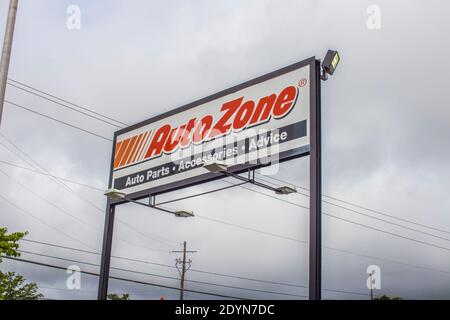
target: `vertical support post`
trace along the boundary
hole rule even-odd
[[[111,256],[113,235],[114,222],[115,218],[115,210],[116,204],[111,203],[111,201],[108,197],[106,205],[104,230],[103,234],[102,253],[101,259],[99,280],[97,300],[107,300],[109,276]],[[112,149],[109,180],[108,185],[110,189],[112,186],[114,163],[115,157],[116,141],[116,137],[115,135],[113,144]]]
[[[309,300],[321,300],[321,250],[322,246],[321,239],[321,151],[321,96],[320,61],[315,59],[314,68],[310,69],[311,100],[311,105],[310,116],[311,120],[310,127],[310,194],[310,215],[309,264]]]
[[[112,246],[113,232],[115,213],[115,205],[110,203],[110,201],[108,198],[106,207],[105,218],[105,223],[104,227],[103,240],[101,261],[99,281],[98,292],[98,300],[106,300],[107,298],[109,277],[111,254]]]
[[[7,22],[4,39],[2,54],[0,64],[0,124],[1,124],[4,102],[7,80],[10,58],[13,39],[14,30],[17,10],[18,0],[10,0]]]

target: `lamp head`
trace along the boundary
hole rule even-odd
[[[204,168],[211,172],[222,172],[227,171],[228,166],[223,162],[219,161],[215,161],[211,162],[208,162],[203,165]]]
[[[113,200],[117,200],[124,199],[126,196],[127,195],[123,192],[119,190],[114,188],[109,188],[111,189],[106,190],[104,194],[105,195],[110,199]]]
[[[275,191],[276,194],[284,195],[294,193],[298,192],[297,191],[295,188],[287,186],[280,186],[282,187],[278,187]]]
[[[333,75],[334,72],[336,68],[340,61],[340,57],[338,52],[334,50],[328,50],[326,55],[323,61],[322,66],[325,72],[329,75]]]
[[[194,215],[193,211],[183,210],[179,210],[181,211],[175,211],[174,215],[177,217],[193,217]]]

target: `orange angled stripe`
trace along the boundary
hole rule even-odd
[[[141,161],[146,148],[148,144],[151,139],[152,135],[152,130],[148,131],[148,134],[144,141],[142,145],[141,150],[138,155],[137,161]]]
[[[120,141],[116,143],[115,152],[114,159],[116,159],[121,145],[122,145],[123,141]]]
[[[136,151],[137,148],[143,136],[143,133],[141,133],[138,137],[136,142],[135,142],[130,154],[130,155],[126,162],[127,165],[131,163],[133,158],[134,158]]]
[[[132,164],[133,163],[136,161],[137,157],[141,150],[148,134],[148,131],[147,131],[142,135],[142,139],[141,139],[138,147],[135,153],[134,154],[133,158],[131,160]]]
[[[137,138],[137,136],[135,136],[131,138],[130,143],[129,143],[124,155],[120,162],[119,166],[121,167],[121,166],[125,165],[126,162],[130,154],[135,142]]]
[[[127,148],[128,145],[130,141],[130,139],[125,139],[127,140],[123,140],[123,143],[121,143],[120,149],[116,155],[115,157],[114,164],[114,168],[117,168],[119,165],[120,161],[122,158],[124,153]]]

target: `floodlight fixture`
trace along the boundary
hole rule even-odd
[[[175,211],[174,214],[176,217],[194,217],[194,215],[193,211],[185,210],[179,210],[181,211]]]
[[[220,161],[214,161],[212,162],[207,162],[202,166],[206,169],[211,172],[215,172],[213,173],[220,172],[226,172],[228,168],[228,167],[224,162]]]
[[[328,76],[329,75],[333,75],[334,72],[338,65],[340,61],[340,56],[338,52],[334,50],[328,50],[322,63],[322,70],[323,70],[321,78],[323,80],[327,80]]]
[[[105,195],[110,199],[113,200],[119,200],[124,199],[126,198],[126,194],[120,190],[113,188],[109,188],[111,189],[107,189],[104,194]]]
[[[295,193],[298,191],[294,188],[289,186],[282,186],[277,188],[276,187],[275,192],[276,194],[285,195]]]

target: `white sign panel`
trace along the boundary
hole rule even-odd
[[[311,62],[307,61],[280,70],[177,109],[168,113],[116,132],[112,173],[112,187],[134,195],[160,192],[210,180],[221,174],[208,172],[202,165],[216,161],[226,163],[231,171],[237,172],[270,164],[290,158],[307,154],[309,150],[309,127],[311,96]]]

